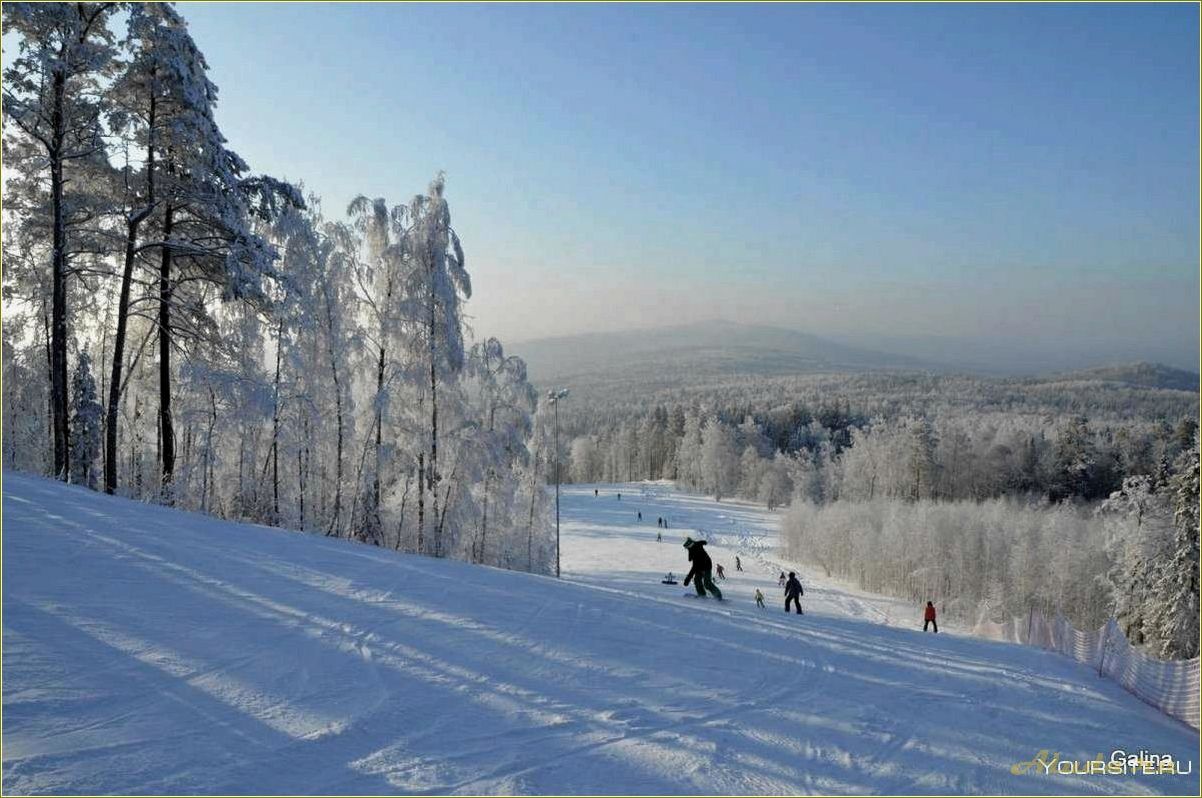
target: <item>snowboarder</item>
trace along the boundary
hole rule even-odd
[[[736,571],[738,572],[742,572],[743,570],[741,566],[741,561],[738,555],[736,555]]]
[[[725,575],[723,567],[721,564],[716,564],[716,570],[718,579],[723,580],[725,579]]]
[[[714,584],[711,574],[712,568],[712,561],[704,548],[707,542],[703,540],[696,541],[687,536],[683,544],[688,551],[688,558],[692,565],[684,581],[684,586],[688,586],[692,580],[698,597],[704,597],[707,590],[718,599],[722,599],[722,594]]]
[[[780,574],[778,581],[778,587],[784,588],[786,584],[786,577],[783,571]]]
[[[804,591],[794,572],[790,572],[785,587],[785,609],[788,614],[790,602],[793,602],[797,614],[803,614],[802,610],[800,606],[799,597],[804,595]]]
[[[641,511],[638,511],[637,515],[639,523],[640,522],[642,521],[642,516]]]
[[[761,591],[757,587],[755,590],[755,599],[757,607],[762,609],[766,608],[764,601],[764,597]]]
[[[936,620],[936,610],[932,602],[928,600],[924,612],[924,622],[923,631],[926,632],[928,625],[932,626],[934,633],[938,632]]]

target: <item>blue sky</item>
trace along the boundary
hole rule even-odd
[[[780,324],[865,343],[949,336],[1076,352],[1140,356],[1196,365],[1198,309],[1198,8],[1194,5],[922,5],[411,5],[181,3],[222,93],[218,117],[232,145],[257,169],[305,182],[335,214],[358,192],[399,201],[422,189],[436,170],[446,170],[455,223],[465,243],[478,296],[468,305],[478,332],[512,338],[724,318]]]

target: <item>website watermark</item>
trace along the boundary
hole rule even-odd
[[[1011,773],[1015,775],[1029,774],[1040,775],[1186,775],[1192,774],[1193,760],[1187,760],[1183,763],[1169,754],[1141,750],[1134,752],[1119,749],[1113,750],[1108,758],[1101,753],[1092,759],[1082,760],[1062,758],[1060,752],[1053,753],[1043,748],[1032,760],[1018,762],[1011,766]]]

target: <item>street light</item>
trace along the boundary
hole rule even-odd
[[[559,500],[560,472],[560,449],[558,439],[558,403],[569,395],[569,389],[561,389],[557,390],[548,390],[547,401],[554,407],[555,429],[554,438],[556,458],[555,462],[556,508],[556,577],[560,578],[560,504]]]

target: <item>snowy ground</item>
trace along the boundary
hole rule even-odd
[[[564,495],[564,581],[377,551],[365,546],[216,521],[6,472],[3,493],[3,793],[19,793],[868,793],[1198,793],[1198,736],[1082,666],[1045,651],[913,629],[918,609],[829,585],[804,570],[807,616],[786,616],[781,609],[772,554],[754,552],[771,541],[772,516],[751,506],[689,497],[655,486],[600,487],[572,487]],[[1166,752],[1194,767],[1190,777],[1011,775],[1011,765],[1047,748],[1067,759],[1085,759],[1118,748]],[[716,559],[728,567],[727,603],[684,597],[682,588],[659,585],[663,572],[686,569],[680,540],[689,529],[705,531]],[[761,584],[772,609],[757,612],[748,597]],[[662,543],[655,541],[655,518],[665,513],[671,525]],[[733,553],[741,549],[747,574],[734,573]]]

